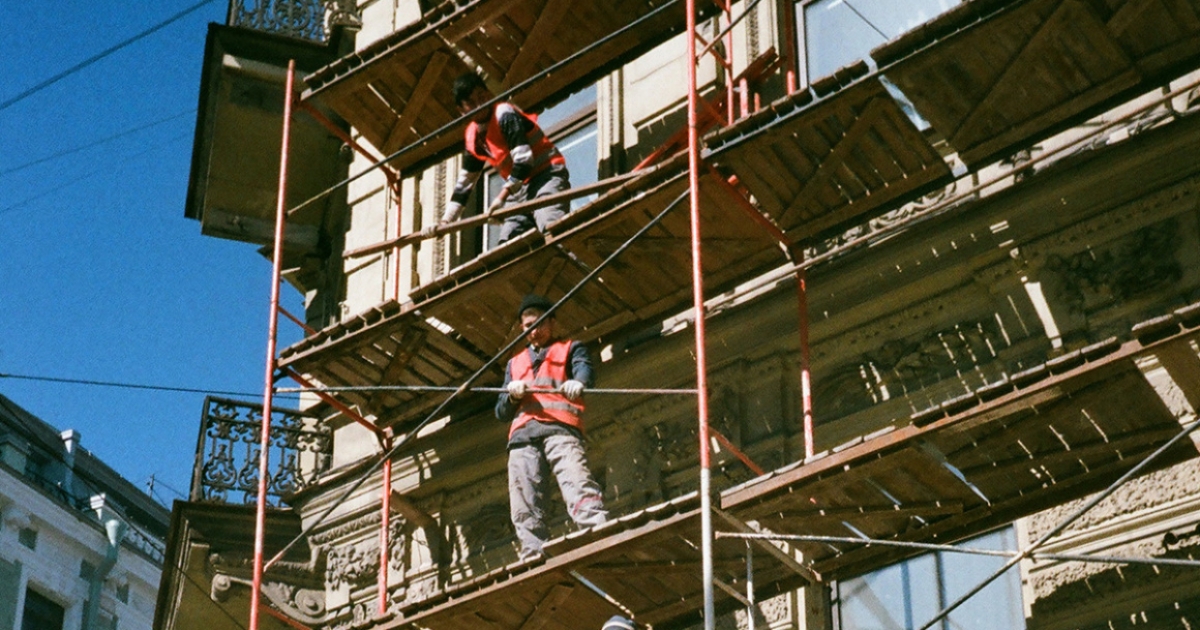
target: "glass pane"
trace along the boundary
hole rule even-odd
[[[593,183],[598,180],[598,162],[597,127],[594,122],[558,140],[556,144],[566,160],[572,187],[577,187]],[[576,209],[591,201],[597,196],[593,194],[586,197],[574,199],[571,203],[571,208]]]
[[[1025,627],[1022,605],[1019,569],[1014,566],[1002,576],[970,598],[948,616],[948,627],[954,630],[999,630],[1020,629]],[[943,553],[942,560],[945,575],[953,577],[945,581],[946,603],[952,602],[981,583],[1004,565],[1007,558],[955,553]],[[1017,548],[1014,529],[1007,528],[967,542],[962,546],[992,550],[1013,550]]]
[[[922,621],[921,615],[932,606],[935,613],[937,591],[933,559],[927,556],[891,566],[864,576],[839,583],[841,630],[910,630],[919,626]],[[927,613],[926,620],[934,613]]]
[[[550,107],[541,113],[538,118],[539,126],[548,133],[552,133],[556,125],[586,109],[595,105],[597,96],[596,85],[591,85],[569,96],[559,103]]]
[[[950,552],[942,552],[917,557],[857,578],[841,581],[837,587],[840,630],[911,630],[924,626],[948,604],[980,583],[1003,565],[1007,558]],[[947,620],[933,626],[942,630],[998,630],[1021,629],[1025,627],[1018,570],[1014,567],[999,579],[971,598],[949,615]],[[964,543],[964,547],[994,550],[1011,550],[1016,548],[1015,534],[1011,527]]]
[[[930,20],[958,4],[961,0],[846,0],[819,0],[803,7],[803,35],[807,74],[810,82],[829,75],[838,69],[858,60],[868,58],[870,50]]]

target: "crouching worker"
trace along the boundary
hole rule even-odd
[[[489,212],[499,207],[523,202],[567,190],[570,185],[565,159],[537,124],[537,116],[524,113],[514,104],[502,101],[480,111],[465,129],[465,149],[462,166],[450,200],[439,222],[443,224],[457,220],[486,164],[492,166],[506,182],[495,200],[490,202]],[[535,226],[541,231],[570,211],[569,202],[563,201],[556,204],[536,209],[531,214],[517,214],[506,217],[500,231],[499,242],[503,243]],[[458,77],[452,86],[453,96],[460,113],[466,114],[492,100],[493,96],[479,76],[472,72]]]
[[[511,422],[508,441],[508,472],[511,516],[521,548],[522,559],[540,556],[548,534],[544,512],[549,475],[553,473],[572,521],[583,528],[607,521],[601,490],[590,472],[583,447],[582,393],[594,383],[590,354],[581,342],[557,339],[553,315],[534,327],[530,326],[553,305],[543,296],[529,295],[524,298],[517,313],[529,344],[507,363],[503,393],[499,395],[495,412],[498,419]]]

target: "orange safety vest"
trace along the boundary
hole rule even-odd
[[[484,140],[488,155],[477,153],[477,140],[480,127],[479,123],[471,122],[465,131],[465,144],[468,152],[495,168],[502,178],[508,179],[513,167],[510,151],[493,108],[493,112],[488,122]],[[525,135],[533,154],[533,162],[530,178],[546,169],[552,164],[565,165],[565,159],[537,124],[537,116],[526,113],[511,105],[517,113],[533,122],[533,128]]]
[[[571,401],[559,392],[545,393],[528,393],[520,400],[516,416],[510,426],[509,439],[521,427],[533,419],[545,422],[556,422],[574,427],[583,432],[582,415],[585,407],[581,401]],[[536,374],[533,371],[529,350],[523,350],[509,362],[511,380],[525,380],[533,389],[558,389],[566,379],[571,340],[553,342],[548,348],[545,357]]]

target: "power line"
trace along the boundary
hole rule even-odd
[[[16,103],[21,101],[51,85],[132,44],[156,32],[206,5],[211,4],[217,0],[202,0],[202,1],[186,9],[138,34],[115,45],[37,84],[0,104],[0,112]]]
[[[84,379],[76,379],[38,375],[31,375],[4,373],[0,373],[0,379],[8,378],[8,379],[79,385],[168,392],[210,394],[217,395],[254,397],[261,396],[261,392],[253,393],[202,388],[194,388],[121,382]]]
[[[84,181],[87,179],[103,172],[110,172],[114,170],[108,163],[97,168],[77,176],[63,179],[61,183],[48,189],[30,196],[0,209],[0,215],[11,211],[19,209],[33,201],[40,199]],[[169,145],[179,140],[190,137],[191,132],[186,132],[172,137],[163,142],[151,146],[143,150],[125,157],[123,163],[127,163],[146,154]]]
[[[140,125],[71,149],[67,149],[0,171],[0,177],[23,170],[27,168],[89,149],[132,134],[182,117],[195,112],[194,108],[171,116]]]

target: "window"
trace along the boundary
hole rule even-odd
[[[836,617],[838,630],[910,630],[922,627],[947,605],[957,599],[1000,568],[1007,561],[1004,557],[952,552],[938,552],[914,558],[863,576],[838,583],[836,589]],[[1013,568],[953,611],[935,627],[941,630],[1007,630],[1025,628],[1018,567]],[[1011,550],[1016,548],[1015,533],[1011,527],[963,543],[963,547],[991,550]]]
[[[38,534],[36,530],[31,528],[21,528],[18,533],[18,541],[24,546],[31,550],[36,550],[37,544]]]
[[[65,612],[63,607],[55,602],[31,589],[27,589],[25,598],[24,611],[22,617],[21,630],[62,630]]]
[[[883,0],[816,0],[799,2],[796,9],[798,48],[802,53],[801,75],[808,84],[833,73],[840,68],[859,60],[867,60],[870,65],[869,51],[934,18],[959,4],[962,0],[906,0],[902,2]]]

